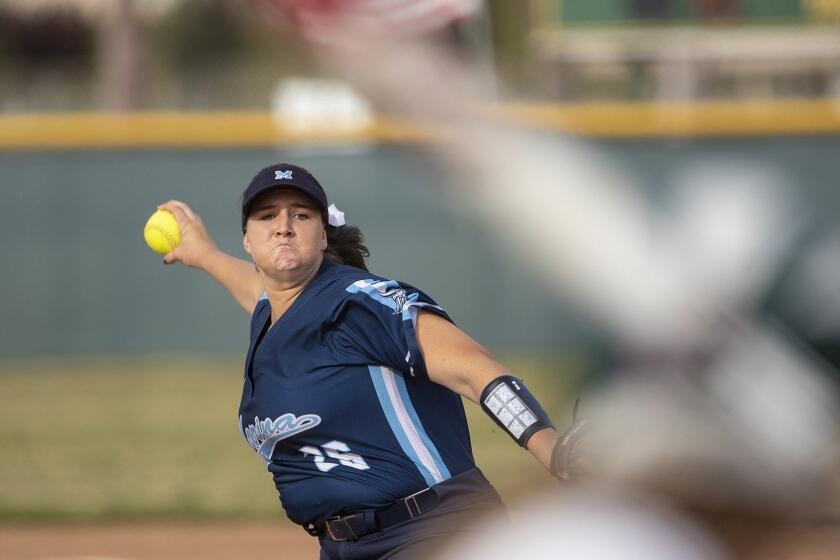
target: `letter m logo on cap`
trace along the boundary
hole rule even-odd
[[[285,170],[287,171],[277,170],[279,171],[275,171],[275,180],[290,179],[292,179],[292,170]]]

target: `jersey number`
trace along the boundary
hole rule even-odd
[[[316,467],[322,472],[326,472],[340,465],[362,470],[371,468],[360,455],[353,453],[349,453],[350,449],[345,443],[337,441],[330,441],[319,448],[314,446],[305,446],[299,449],[305,456],[312,455],[314,459]],[[325,455],[329,458],[336,459],[338,463],[331,462],[326,460]]]

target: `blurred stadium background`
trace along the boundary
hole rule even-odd
[[[222,248],[241,255],[236,199],[255,170],[273,161],[294,161],[314,171],[336,202],[367,235],[372,270],[416,284],[439,300],[461,326],[529,380],[555,418],[564,419],[571,396],[598,376],[605,358],[595,329],[569,305],[553,297],[534,272],[512,265],[471,214],[440,193],[451,186],[427,162],[422,143],[433,141],[424,131],[383,114],[349,86],[324,75],[292,30],[265,25],[244,3],[219,0],[1,0],[0,5],[0,187],[2,191],[0,307],[0,558],[27,558],[27,529],[44,524],[228,520],[286,524],[264,465],[241,442],[235,426],[247,318],[220,288],[195,270],[165,268],[143,242],[142,227],[157,203],[173,198],[188,201],[203,218]],[[709,157],[726,156],[773,169],[792,180],[802,204],[837,213],[840,204],[840,0],[488,0],[480,16],[458,32],[487,67],[497,98],[486,108],[499,118],[554,135],[574,135],[596,147],[633,181],[645,185],[655,206],[682,168]],[[474,407],[469,407],[478,463],[512,503],[552,482],[526,454],[517,452]],[[814,519],[838,519],[840,492],[835,491]]]

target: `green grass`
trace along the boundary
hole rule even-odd
[[[44,360],[0,363],[0,520],[84,520],[158,518],[284,518],[274,487],[262,461],[241,439],[236,422],[241,386],[241,359],[202,358]],[[474,405],[466,403],[477,462],[508,502],[553,482],[529,454],[519,448]],[[507,362],[522,376],[561,426],[567,421],[566,386],[571,377],[559,374],[560,364],[550,361],[512,359]]]

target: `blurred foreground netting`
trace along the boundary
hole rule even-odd
[[[70,520],[267,518],[286,523],[270,477],[263,464],[243,442],[235,424],[241,389],[241,364],[238,356],[207,357],[189,358],[105,358],[4,361],[0,366],[0,458],[0,521]],[[507,438],[474,405],[466,403],[478,465],[494,480],[504,497],[510,501],[551,484],[551,479],[524,451],[511,447]],[[581,367],[570,356],[566,361],[532,358],[513,358],[508,364],[541,393],[548,410],[567,410],[569,384]]]

